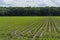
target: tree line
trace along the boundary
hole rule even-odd
[[[0,16],[60,16],[60,7],[0,7]]]

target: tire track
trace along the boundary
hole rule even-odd
[[[51,19],[50,22],[51,32],[54,33],[53,23],[52,25],[51,21]]]
[[[31,31],[32,33],[34,29],[35,31],[35,27],[36,28],[41,25],[41,23],[44,21],[39,22],[39,20],[35,25],[34,27],[32,24],[33,28],[31,26],[31,29],[29,29],[25,32],[23,33],[27,33]]]
[[[39,33],[39,35],[40,33],[39,38],[43,36],[44,36],[45,33],[47,29],[47,25],[48,23],[47,21],[45,28],[43,29],[44,30]]]
[[[59,31],[57,25],[56,27],[56,23],[54,19],[53,23],[58,34],[59,33],[60,33],[60,31]]]
[[[40,35],[38,35],[41,30],[41,33],[46,25],[46,23],[45,23],[43,24],[42,25],[35,34],[32,39],[32,40],[36,39],[34,38]]]
[[[33,32],[32,35],[28,36],[28,38],[32,40],[32,39],[35,34],[39,30],[40,27],[39,26],[42,26],[43,23],[37,26],[37,28],[34,29],[34,30],[31,30]],[[36,31],[35,30],[36,30]],[[35,31],[35,32],[34,31]]]
[[[23,34],[30,31],[32,29],[39,25],[38,22],[34,24],[27,29],[22,32]]]
[[[52,23],[56,34],[58,33],[58,30],[54,21],[52,19]]]
[[[52,33],[54,30],[51,22],[51,18],[49,21],[49,37],[52,38]]]
[[[49,21],[47,19],[47,22],[45,28],[43,29],[44,30],[39,33],[41,34],[40,37],[41,37],[45,35],[46,36],[48,35],[44,34],[47,32],[47,27],[49,28]],[[47,25],[48,25],[48,26],[47,26]]]
[[[18,33],[23,33],[27,31],[28,30],[30,29],[28,28],[33,28],[38,22],[37,23],[33,23],[28,26],[24,28],[23,29],[23,30]]]
[[[26,35],[33,34],[33,32],[37,27],[38,26],[41,24],[37,24],[34,28],[30,29],[26,32],[23,34]]]
[[[32,24],[26,27],[21,31],[17,33],[16,31],[15,31],[10,32],[16,36],[23,36],[23,33],[26,32],[31,29],[34,28],[35,25],[38,24],[39,21],[35,22],[37,23],[32,23]],[[18,30],[18,29],[17,28],[17,30]]]
[[[56,32],[54,32],[55,30],[51,21],[53,20],[50,20],[50,24],[51,30],[51,36],[53,39],[54,35],[52,35]]]

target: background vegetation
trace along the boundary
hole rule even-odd
[[[60,7],[0,7],[0,16],[60,16]]]

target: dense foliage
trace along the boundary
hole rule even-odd
[[[0,16],[60,16],[60,7],[0,7]]]

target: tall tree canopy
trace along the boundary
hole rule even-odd
[[[60,16],[60,7],[0,7],[0,16]]]

